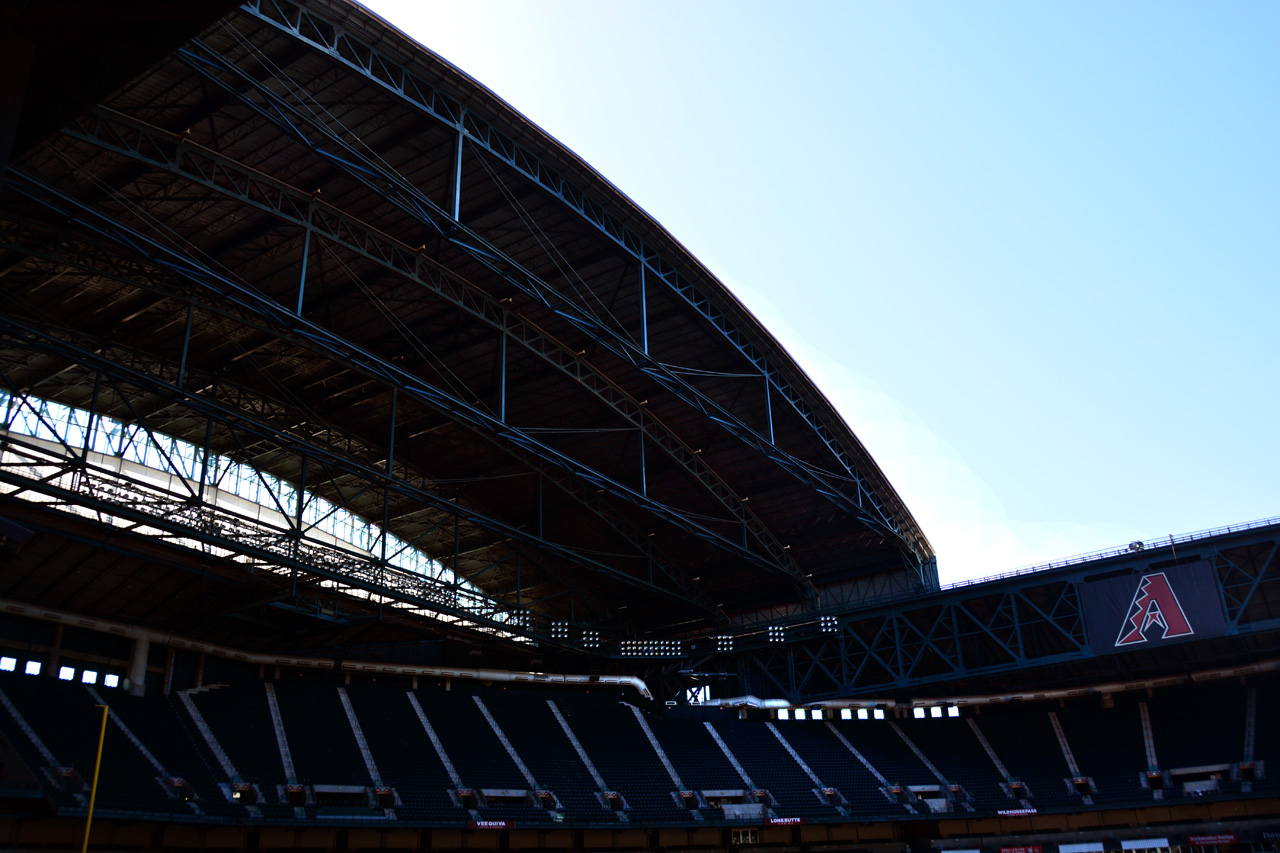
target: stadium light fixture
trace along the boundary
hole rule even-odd
[[[790,720],[790,709],[782,708],[778,710],[778,719],[783,720]]]
[[[777,643],[781,643],[785,641],[785,626],[769,626],[767,633],[769,642]]]
[[[73,680],[75,675],[75,671],[73,667],[63,666],[59,670],[58,677],[60,680],[69,681]]]
[[[913,709],[913,716],[917,719],[925,719],[925,709],[922,707],[917,707]]]
[[[819,628],[822,633],[836,633],[838,630],[838,625],[836,617],[832,616],[821,616],[819,619]]]
[[[840,712],[840,718],[843,720],[851,720],[853,716],[852,713],[852,709],[847,708],[843,708]],[[864,709],[859,709],[861,713]]]
[[[868,709],[864,708],[859,708],[857,711],[857,718],[860,720],[865,720],[869,719],[869,714]]]
[[[81,676],[81,683],[92,685],[97,683],[98,675],[97,671],[87,670],[83,670]]]
[[[959,707],[953,705],[947,707],[947,717],[960,717]]]
[[[885,714],[883,709],[877,708],[873,712],[873,717],[877,720],[881,720],[885,719]]]
[[[933,718],[941,718],[943,715],[943,709],[939,706],[934,706],[930,708],[930,716]]]
[[[118,687],[120,679],[118,675],[114,674],[106,674],[103,679],[103,683],[105,687],[113,688]]]
[[[38,661],[28,661],[25,666],[24,672],[28,675],[39,675],[41,671],[41,663]]]
[[[0,657],[0,671],[12,672],[16,670],[17,658],[7,657]]]

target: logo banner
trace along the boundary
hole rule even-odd
[[[1220,635],[1225,630],[1225,622],[1211,565],[1207,560],[1192,564],[1169,567],[1160,570],[1084,583],[1080,591],[1091,650],[1096,654],[1151,648],[1169,643]]]

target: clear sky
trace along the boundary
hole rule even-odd
[[[1272,0],[1083,2],[631,2],[515,2],[370,0],[369,7],[503,97],[611,180],[716,272],[809,371],[880,464],[936,548],[943,583],[1175,534],[1280,514],[1280,4]]]

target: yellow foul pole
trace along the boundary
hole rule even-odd
[[[82,853],[87,853],[91,824],[98,787],[98,780],[109,709],[108,705],[94,705],[103,709],[97,755],[95,765],[93,780],[82,849]]]

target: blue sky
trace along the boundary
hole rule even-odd
[[[611,180],[716,272],[808,370],[882,466],[936,548],[944,584],[1144,539],[1280,515],[1280,342],[1280,4],[1273,2],[838,2],[455,2],[370,0],[369,7],[503,97]]]

